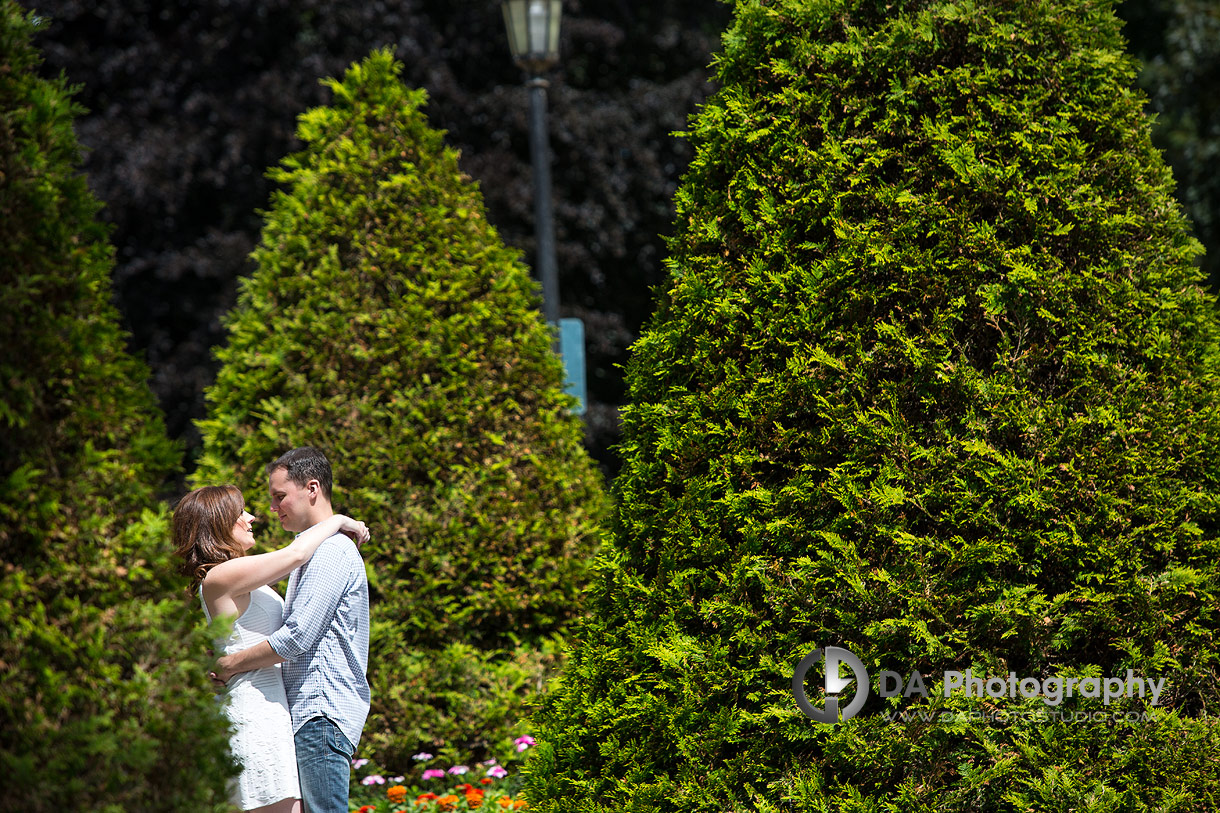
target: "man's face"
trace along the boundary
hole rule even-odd
[[[276,468],[269,477],[270,510],[277,515],[283,528],[293,533],[299,533],[309,528],[312,523],[309,520],[313,503],[312,494],[316,492],[317,485],[309,482],[304,486],[298,485],[289,478],[284,468]]]

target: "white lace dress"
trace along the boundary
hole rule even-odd
[[[269,667],[237,675],[228,682],[224,712],[231,723],[230,750],[242,769],[231,790],[231,801],[243,810],[250,810],[285,799],[301,797],[298,778],[292,723],[279,665]],[[252,592],[249,608],[236,620],[232,636],[221,646],[222,654],[230,654],[260,643],[283,624],[284,601],[271,587],[263,586]],[[211,617],[204,602],[204,613],[210,623]]]

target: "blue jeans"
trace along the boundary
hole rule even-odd
[[[350,770],[354,749],[335,723],[325,717],[314,717],[306,722],[296,733],[295,742],[298,770],[305,813],[348,813]]]

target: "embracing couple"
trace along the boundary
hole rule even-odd
[[[252,527],[255,517],[246,510],[241,491],[233,485],[209,486],[190,491],[177,505],[173,519],[174,544],[209,622],[217,618],[235,619],[233,632],[223,643],[211,678],[227,687],[224,712],[231,724],[230,750],[242,769],[232,790],[232,800],[240,809],[282,813],[307,813],[347,813],[351,762],[369,710],[370,694],[367,678],[369,611],[367,579],[357,546],[370,538],[366,524],[333,512],[331,504],[332,474],[329,462],[317,448],[305,447],[291,450],[267,466],[271,510],[296,538],[284,548],[259,555],[245,555],[255,544]],[[285,600],[270,586],[291,574]]]

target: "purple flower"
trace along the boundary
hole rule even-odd
[[[535,745],[536,741],[530,735],[525,735],[517,738],[514,742],[518,753],[522,752],[531,746]]]
[[[466,774],[470,769],[466,766],[462,765],[458,765],[451,767],[448,771],[449,774],[457,775],[461,775]]]
[[[502,767],[496,764],[487,771],[486,775],[495,778],[504,778],[509,773]]]
[[[440,778],[445,777],[445,771],[438,769],[428,769],[423,772],[422,777],[425,780]]]
[[[424,752],[414,754],[413,759],[417,761],[426,761],[432,759],[434,755]]]
[[[368,764],[369,760],[361,758],[362,759],[356,759],[352,761],[352,766],[355,770]]]
[[[383,776],[374,774],[364,778],[361,783],[367,786],[375,784],[385,784],[386,780]]]

